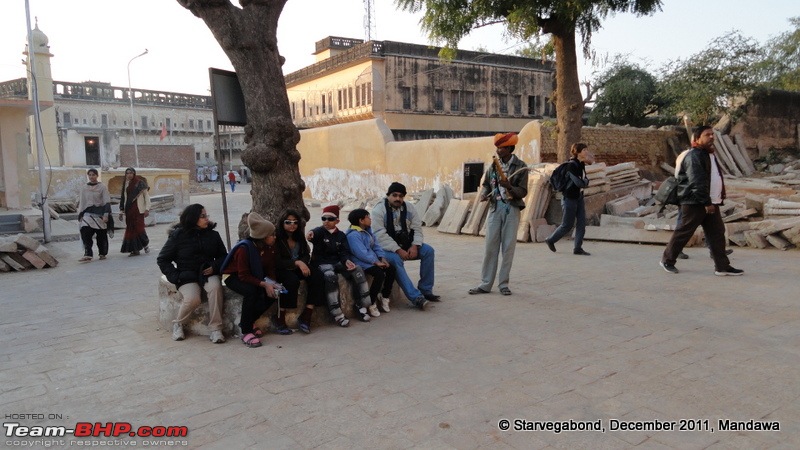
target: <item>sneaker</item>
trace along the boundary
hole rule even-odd
[[[100,255],[99,258],[101,260],[106,260],[107,258],[107,256],[105,255]]]
[[[573,251],[574,255],[579,255],[590,256],[590,253],[582,249],[577,249]]]
[[[715,275],[720,276],[739,276],[743,275],[744,271],[739,269],[736,269],[732,267],[728,267],[727,269],[719,271],[715,271]]]
[[[379,296],[379,303],[378,301],[379,307],[383,313],[386,313],[390,312],[390,298],[382,296]]]
[[[358,312],[359,312],[359,317],[362,322],[369,322],[370,320],[370,315],[367,308],[363,307],[361,307]]]
[[[84,256],[79,259],[79,262],[87,262],[92,260],[92,256]]]
[[[670,273],[676,274],[680,272],[679,271],[673,264],[669,264],[665,263],[662,261],[663,262],[659,262],[659,265],[666,271]]]
[[[423,297],[418,297],[414,302],[414,306],[420,310],[425,311],[427,306],[430,302]]]
[[[545,239],[545,242],[548,247],[552,252],[556,252],[556,248],[554,244],[554,243],[547,239]]]
[[[185,339],[185,336],[182,324],[178,323],[174,323],[173,326],[172,339],[175,341],[181,341]]]
[[[225,341],[225,339],[221,331],[217,330],[211,332],[210,338],[211,342],[217,344],[226,342]]]
[[[375,317],[379,317],[380,315],[380,313],[377,306],[375,304],[368,306],[368,309],[370,316]]]
[[[349,320],[342,314],[340,315],[335,317],[335,320],[337,324],[341,327],[349,327]]]
[[[683,252],[680,252],[678,256],[676,257],[679,259],[689,259],[689,256]]]
[[[150,252],[149,246],[145,246],[144,248],[144,252],[147,254],[151,253]]]

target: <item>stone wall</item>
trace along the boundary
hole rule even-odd
[[[328,201],[351,197],[366,198],[384,196],[386,187],[393,181],[401,181],[411,192],[430,188],[438,189],[446,183],[459,195],[463,186],[463,167],[465,163],[481,162],[488,164],[495,153],[492,137],[449,139],[433,139],[397,142],[393,139],[391,131],[381,119],[375,119],[301,131],[301,140],[297,147],[302,156],[299,167],[307,188],[304,195],[321,200]],[[610,126],[583,128],[583,139],[595,153],[598,161],[611,165],[632,160],[640,169],[654,171],[663,162],[675,161],[666,139],[679,136],[679,131]],[[553,123],[535,120],[528,123],[518,132],[520,137],[515,154],[529,164],[556,161],[556,136]]]
[[[800,149],[800,139],[798,128],[800,124],[800,93],[774,90],[762,90],[753,94],[744,107],[745,114],[735,123],[730,132],[732,136],[741,135],[751,158],[766,156],[770,148],[781,149]]]
[[[639,169],[654,170],[664,162],[670,162],[671,150],[667,142],[668,138],[673,137],[678,138],[680,133],[675,130],[647,128],[638,128],[623,126],[599,126],[595,127],[583,127],[581,141],[587,144],[589,148],[595,155],[598,162],[604,162],[609,166],[624,162],[634,161]],[[542,127],[541,140],[542,144],[541,157],[543,162],[557,162],[556,145],[556,135],[553,122],[545,122]]]

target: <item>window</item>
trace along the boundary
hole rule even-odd
[[[203,122],[202,120],[198,120],[198,127],[199,131],[203,131]]]
[[[212,128],[211,121],[209,120],[206,121],[207,127],[210,131]]]
[[[401,93],[402,97],[403,109],[408,110],[412,109],[411,108],[411,88],[409,87],[401,87]]]
[[[466,91],[464,92],[464,96],[465,110],[468,112],[473,112],[475,111],[475,107],[474,92],[472,91]]]
[[[337,106],[337,110],[339,110],[343,109],[343,93],[341,89],[339,89],[338,91],[337,89],[338,99]]]
[[[360,86],[356,86],[355,93],[355,105],[357,106],[361,106],[361,91]]]
[[[441,89],[435,89],[434,94],[434,110],[437,111],[443,111],[444,109],[443,90]]]
[[[303,99],[301,104],[302,104],[301,108],[302,112],[302,117],[305,118],[306,116],[306,101],[304,100]]]
[[[327,95],[328,103],[328,107],[327,112],[331,113],[333,112],[332,97],[332,93],[329,92]]]
[[[170,130],[172,127],[171,118],[167,118],[165,119],[166,125],[166,129]]]
[[[498,96],[499,112],[501,114],[508,114],[508,96],[505,94],[499,94]]]
[[[63,115],[63,121],[64,125],[68,127],[69,126],[72,124],[71,115],[71,113],[69,112],[64,112]]]
[[[347,100],[348,108],[352,108],[353,106],[353,89],[354,88],[350,87],[348,89],[348,96],[347,94],[348,99]]]
[[[537,115],[538,107],[538,96],[528,96],[528,115],[533,116]]]
[[[148,120],[147,116],[141,116],[141,120],[142,126],[145,130],[146,129],[148,128]]]
[[[190,129],[194,129],[194,119],[189,119],[189,127]],[[199,155],[198,158],[199,160]]]
[[[513,100],[514,114],[517,115],[521,115],[521,96],[519,95],[515,95]]]
[[[451,105],[450,110],[453,111],[460,111],[460,91],[454,90],[452,91],[451,92]]]
[[[101,123],[102,127],[107,127],[108,125],[108,118],[107,114],[102,114],[101,117]]]
[[[544,101],[544,116],[555,116],[555,111],[551,102],[549,98],[545,96]]]
[[[327,111],[326,110],[326,97],[324,93],[322,96],[321,102],[322,104],[322,112],[324,115]]]
[[[366,104],[371,105],[372,103],[372,95],[371,82],[367,83],[366,82],[367,99]]]
[[[200,159],[200,152],[196,152],[196,160],[199,161]]]

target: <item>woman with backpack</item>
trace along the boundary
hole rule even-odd
[[[589,185],[589,180],[586,174],[585,165],[594,163],[594,157],[585,143],[574,143],[570,149],[571,159],[564,164],[567,180],[562,191],[562,224],[544,241],[552,252],[556,252],[555,244],[575,226],[576,228],[573,254],[588,256],[591,254],[582,249],[582,244],[585,231],[586,216],[583,189]]]

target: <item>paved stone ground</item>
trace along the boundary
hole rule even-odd
[[[587,242],[591,257],[572,256],[569,241],[562,241],[556,254],[537,244],[518,245],[512,279],[513,296],[488,295],[470,296],[465,291],[478,283],[482,238],[446,235],[426,228],[426,240],[437,249],[437,291],[445,301],[422,313],[395,302],[392,311],[366,324],[355,322],[350,328],[320,327],[310,335],[267,336],[263,348],[249,349],[236,340],[218,346],[197,335],[176,343],[157,323],[157,252],[166,237],[167,224],[148,229],[155,252],[132,259],[113,251],[110,260],[79,264],[80,242],[60,242],[49,245],[62,262],[56,269],[0,274],[0,410],[6,423],[73,426],[76,422],[128,422],[135,426],[188,426],[187,448],[520,448],[800,448],[800,319],[797,251],[735,249],[733,266],[747,270],[744,277],[716,277],[705,249],[688,249],[691,259],[677,263],[682,274],[669,275],[658,266],[661,247]],[[537,421],[600,421],[606,432],[500,431],[501,419]],[[613,421],[706,420],[711,431],[611,431]],[[719,431],[719,419],[780,421],[780,431]],[[251,202],[248,192],[242,188],[228,198],[234,223]],[[192,197],[221,220],[218,194]],[[20,419],[12,414],[43,414],[45,419]],[[40,438],[3,438],[6,445]],[[312,225],[318,224],[319,208],[312,211]],[[119,249],[120,235],[112,240],[112,249]]]

